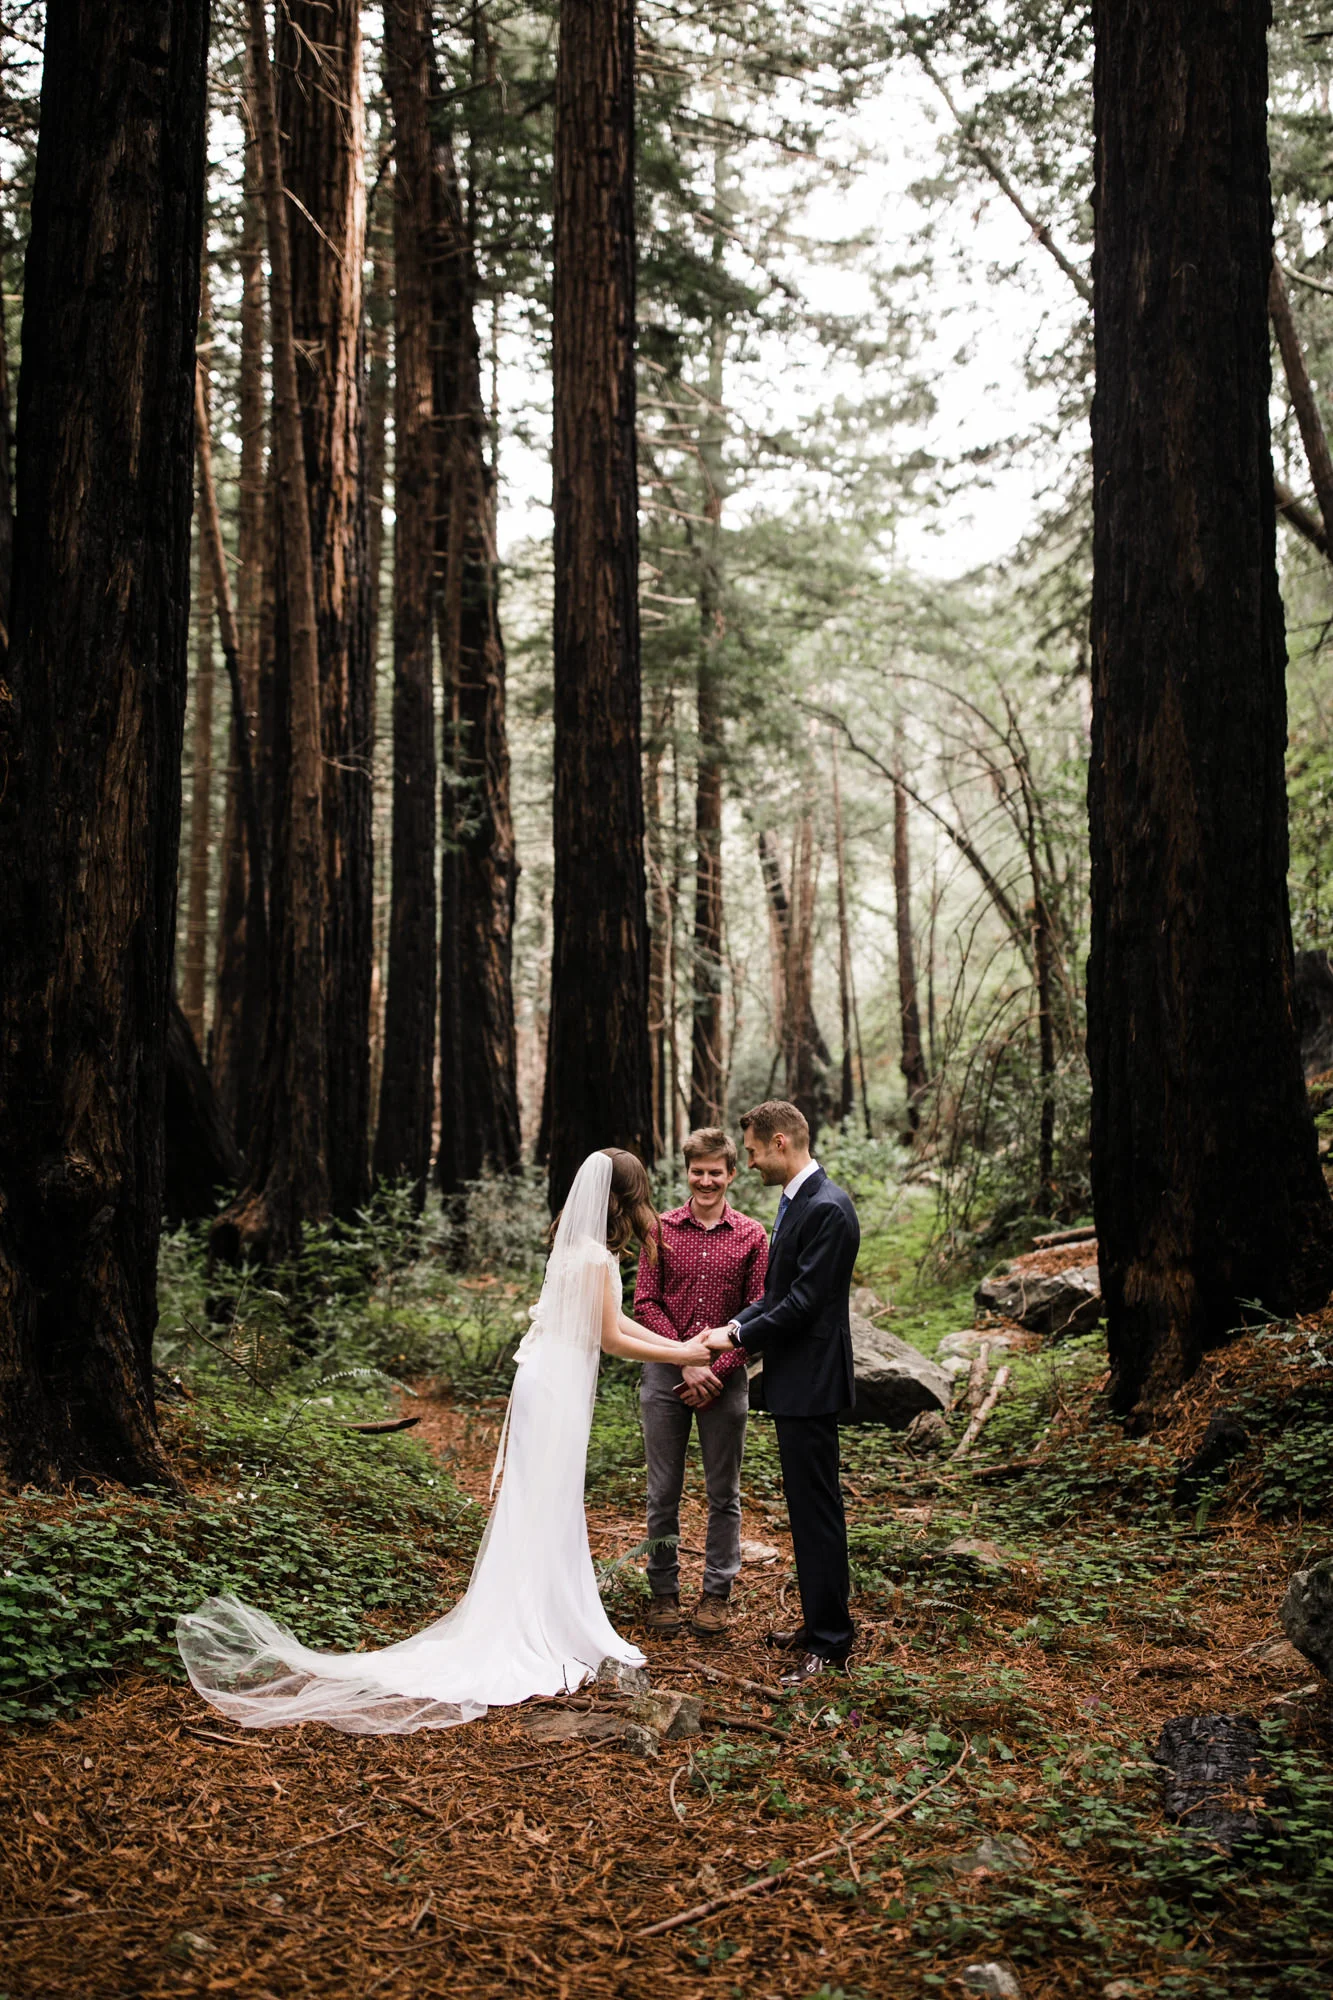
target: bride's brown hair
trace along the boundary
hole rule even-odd
[[[635,1237],[651,1262],[656,1262],[660,1229],[659,1218],[653,1205],[651,1185],[646,1168],[637,1155],[625,1149],[610,1147],[602,1149],[613,1165],[608,1202],[607,1245],[618,1256]]]
[[[613,1165],[608,1199],[607,1246],[618,1256],[635,1237],[651,1262],[657,1261],[660,1222],[652,1201],[651,1186],[646,1168],[638,1156],[625,1149],[610,1147],[601,1150]],[[547,1236],[548,1245],[554,1243],[563,1211],[558,1211],[551,1224]]]

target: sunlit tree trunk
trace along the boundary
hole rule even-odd
[[[246,728],[262,825],[267,825],[267,799],[260,727],[260,638],[265,558],[265,422],[262,168],[253,124],[254,80],[247,61],[247,135],[242,202],[239,391],[240,454],[236,585],[239,665]],[[233,717],[226,789],[211,1068],[219,1105],[243,1155],[247,1152],[264,1026],[267,990],[264,907],[267,890],[267,856],[257,880],[252,869],[240,791],[241,745]]]
[[[1266,303],[1272,248],[1266,137],[1268,0],[1096,0],[1096,396],[1093,412],[1094,582],[1092,629],[1093,738],[1090,771],[1092,934],[1088,984],[1094,1202],[1116,1406],[1149,1422],[1211,1347],[1242,1321],[1246,1299],[1284,1313],[1323,1305],[1333,1279],[1333,1207],[1320,1172],[1292,1013],[1293,958],[1286,885],[1284,633],[1275,564]]]
[[[383,1062],[375,1152],[376,1176],[410,1179],[421,1202],[429,1169],[433,1113],[436,998],[436,739],[432,639],[436,518],[439,510],[431,345],[431,267],[440,245],[433,219],[428,13],[423,0],[385,0],[385,67],[394,123],[394,335],[395,513],[393,609],[393,807],[388,965]]]
[[[640,730],[637,488],[635,438],[634,0],[565,0],[561,16],[556,100],[554,220],[554,852],[552,1003],[549,1043],[551,1200],[560,1203],[583,1156],[599,1145],[620,1144],[652,1157],[651,1072],[647,1030],[648,966]]]
[[[155,1432],[151,1364],[163,1182],[164,1079],[180,822],[180,766],[187,666],[195,342],[203,200],[207,7],[203,0],[49,0],[24,302],[11,645],[0,697],[0,1169],[0,1465],[13,1481],[58,1482],[97,1476],[168,1483],[172,1477]]]

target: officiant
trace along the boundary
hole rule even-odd
[[[645,1623],[653,1636],[674,1637],[683,1627],[678,1560],[679,1511],[690,1432],[697,1425],[709,1509],[702,1589],[687,1623],[694,1634],[717,1638],[729,1628],[731,1586],[740,1568],[741,1513],[740,1478],[748,1412],[747,1358],[743,1349],[714,1357],[711,1367],[679,1370],[660,1363],[644,1364],[641,1391],[641,1412],[647,1467],[648,1577],[653,1596]],[[737,1171],[737,1147],[721,1127],[691,1131],[684,1144],[689,1200],[662,1215],[658,1258],[640,1258],[634,1308],[638,1323],[676,1341],[725,1322],[763,1296],[768,1253],[767,1233],[757,1221],[733,1209],[727,1195]]]

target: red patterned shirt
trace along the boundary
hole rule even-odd
[[[720,1221],[709,1230],[697,1222],[688,1203],[664,1214],[658,1260],[640,1255],[633,1315],[642,1325],[664,1337],[682,1342],[700,1331],[725,1325],[742,1307],[763,1297],[768,1254],[768,1235],[760,1223],[726,1205]],[[713,1372],[722,1380],[747,1361],[742,1348],[714,1357]]]

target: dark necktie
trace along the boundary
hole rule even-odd
[[[775,1242],[790,1203],[788,1195],[784,1192],[780,1199],[770,1240],[770,1249]]]

